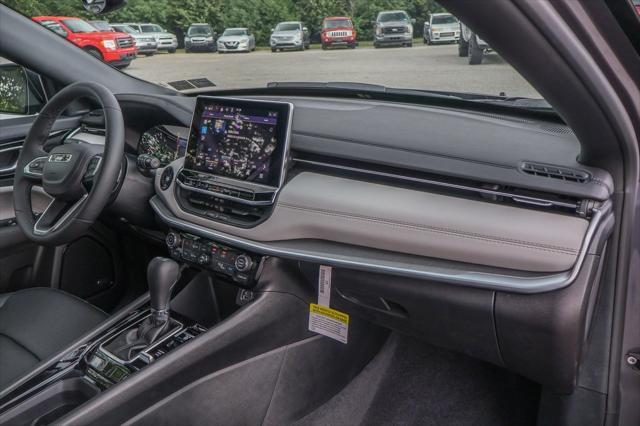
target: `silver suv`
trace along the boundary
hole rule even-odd
[[[310,34],[308,29],[302,22],[296,21],[290,22],[280,22],[272,31],[270,41],[271,51],[275,52],[279,50],[289,49],[302,50],[308,49],[310,45]]]
[[[392,11],[383,11],[378,14],[376,19],[373,23],[374,29],[374,47],[377,48],[384,45],[399,45],[408,47],[412,47],[413,35],[413,25],[416,20],[411,18],[405,10],[394,10]]]
[[[423,40],[425,44],[446,43],[457,43],[460,37],[460,31],[459,20],[449,13],[435,13],[429,15],[429,18],[424,22]]]
[[[124,25],[128,25],[141,33],[154,37],[156,39],[158,51],[164,50],[170,53],[175,53],[178,46],[177,36],[171,33],[170,33],[158,25],[149,23],[124,23]]]
[[[134,38],[136,45],[139,54],[142,54],[146,56],[151,56],[157,52],[158,45],[155,38],[150,35],[145,35],[141,33],[133,28],[127,25],[119,24],[111,24],[110,26],[114,31],[119,32],[126,33],[130,35]]]

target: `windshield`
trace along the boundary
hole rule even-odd
[[[147,33],[164,32],[162,28],[160,26],[156,25],[141,25],[141,30],[143,33]]]
[[[139,32],[131,27],[127,25],[118,25],[116,26],[112,26],[112,28],[116,31],[131,34],[139,34]]]
[[[378,18],[378,21],[384,23],[384,22],[399,21],[409,21],[409,16],[404,12],[384,12],[386,13],[381,13]]]
[[[351,27],[353,26],[351,20],[347,19],[343,19],[345,20],[328,20],[324,21],[324,28],[327,29],[342,28],[347,27]]]
[[[64,16],[72,30],[94,30],[86,22],[73,16],[108,22],[129,33],[129,23],[144,33],[158,33],[156,50],[144,53],[123,45],[110,50],[98,45],[104,61],[137,78],[167,87],[189,88],[191,84],[168,84],[186,80],[201,81],[208,80],[214,84],[212,90],[262,89],[271,83],[319,85],[335,82],[359,84],[361,90],[388,88],[439,92],[481,100],[488,97],[541,99],[540,94],[480,35],[461,31],[456,18],[433,0],[379,0],[328,1],[272,0],[266,1],[130,0],[126,6],[99,19],[86,12],[78,0],[40,0],[36,1],[0,0],[31,18],[50,21],[54,16]],[[251,37],[251,43],[234,43],[234,39],[210,40],[217,28],[221,36]],[[447,28],[431,30],[425,22],[435,24],[450,23]],[[354,28],[343,32],[332,28]],[[77,49],[86,47],[76,40]],[[67,37],[68,43],[74,43],[74,37]],[[186,39],[193,36],[187,48]],[[131,58],[123,62],[122,57]]]
[[[281,23],[276,26],[275,31],[293,31],[300,30],[300,24],[296,23]]]
[[[247,30],[243,29],[228,29],[223,32],[223,36],[242,36],[247,35]]]
[[[66,30],[58,23],[55,21],[46,20],[44,21],[40,21],[40,24],[52,31],[58,34],[66,37],[68,35]]]
[[[90,21],[90,24],[100,31],[114,31],[111,27],[107,22],[103,21]]]
[[[450,15],[446,15],[444,16],[436,16],[432,17],[432,25],[451,24],[457,24],[457,20],[454,16]]]
[[[97,32],[98,30],[93,26],[87,22],[83,20],[77,19],[65,19],[61,21],[71,32],[76,33],[86,33]]]
[[[199,35],[205,35],[203,36],[211,35],[212,33],[211,29],[208,27],[203,26],[199,26],[197,27],[190,27],[188,31],[188,35],[190,36]]]

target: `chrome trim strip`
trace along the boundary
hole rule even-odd
[[[315,166],[359,173],[402,180],[411,182],[443,187],[453,189],[490,195],[506,197],[512,199],[514,202],[523,203],[544,207],[549,207],[554,206],[573,209],[578,207],[576,203],[571,203],[554,200],[548,200],[543,198],[520,195],[502,191],[445,182],[429,179],[414,177],[391,173],[346,166],[296,158],[294,157],[293,162]]]
[[[412,268],[392,262],[370,261],[328,253],[284,248],[265,242],[254,241],[204,227],[175,217],[164,205],[158,197],[154,196],[150,201],[151,206],[160,219],[171,227],[264,255],[269,255],[296,260],[327,264],[334,266],[422,279],[427,279],[450,284],[527,294],[546,292],[562,288],[572,284],[578,275],[586,257],[589,247],[601,221],[611,209],[611,203],[608,201],[598,208],[594,209],[592,218],[582,243],[576,262],[571,270],[563,272],[529,277],[470,271],[466,271],[438,266],[427,269]]]

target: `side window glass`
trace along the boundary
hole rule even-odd
[[[41,81],[38,75],[30,71],[19,65],[0,57],[0,118],[6,118],[17,115],[30,115],[38,113],[46,101]]]

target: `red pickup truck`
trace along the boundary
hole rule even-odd
[[[37,16],[32,19],[62,36],[94,56],[118,68],[126,68],[137,55],[137,50],[134,39],[128,34],[110,31],[101,31],[97,29],[85,20],[75,17],[53,16]]]
[[[357,36],[357,32],[350,17],[326,17],[323,21],[321,33],[321,38],[322,48],[326,50],[327,48],[337,46],[346,46],[351,48],[355,48],[357,44],[356,40]]]

